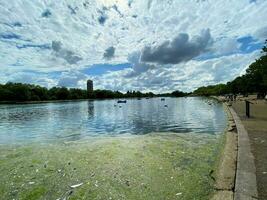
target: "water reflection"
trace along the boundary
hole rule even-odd
[[[166,98],[164,102],[158,98],[144,99],[139,100],[135,99],[127,100],[127,104],[117,104],[117,100],[89,101],[25,105],[0,105],[0,143],[12,143],[26,141],[76,140],[80,140],[87,136],[110,135],[115,135],[127,133],[134,134],[145,134],[153,132],[184,132],[207,133],[214,134],[222,132],[225,127],[225,114],[221,104],[209,99],[201,98]],[[168,104],[168,107],[163,106]]]
[[[94,101],[90,101],[92,100],[88,101],[88,105],[87,103],[88,109],[88,119],[95,117],[94,116]]]

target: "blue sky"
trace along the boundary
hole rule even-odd
[[[95,76],[100,76],[107,73],[114,71],[118,71],[123,70],[129,68],[131,68],[131,63],[124,63],[120,64],[96,64],[89,66],[86,67],[79,72],[81,72],[88,75]]]
[[[245,72],[246,68],[260,55],[260,51],[267,36],[267,25],[265,21],[267,17],[267,0],[218,0],[214,1],[208,0],[165,0],[85,0],[81,1],[67,0],[57,1],[49,0],[45,1],[37,0],[0,0],[0,83],[11,81],[38,84],[48,87],[60,86],[86,88],[86,79],[92,79],[96,88],[126,91],[133,90],[160,92],[166,92],[176,90],[191,91],[200,86],[219,83],[224,83]]]

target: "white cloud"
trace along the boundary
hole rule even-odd
[[[236,54],[208,60],[204,61],[198,61],[194,60],[176,65],[171,65],[168,67],[160,67],[154,68],[131,78],[124,78],[131,71],[128,69],[122,71],[109,73],[92,79],[95,81],[96,87],[117,90],[119,89],[124,91],[131,90],[135,90],[152,91],[156,93],[163,92],[169,92],[175,90],[191,91],[200,86],[219,83],[225,83],[244,73],[249,64],[259,56],[259,50],[250,54]]]
[[[20,0],[0,0],[0,78],[1,82],[16,80],[37,82],[43,85],[57,85],[60,81],[74,79],[73,84],[81,88],[88,75],[79,76],[64,73],[67,72],[77,72],[85,66],[101,63],[117,64],[131,61],[134,68],[115,72],[98,77],[90,77],[96,80],[96,85],[103,88],[125,90],[131,89],[159,91],[177,89],[190,90],[202,84],[214,83],[229,80],[243,71],[249,63],[255,59],[255,52],[247,55],[240,54],[237,39],[241,37],[249,36],[262,42],[266,36],[267,1],[261,0],[251,3],[247,0],[241,1],[226,1],[222,0],[212,1],[182,0],[178,1],[142,0],[129,1],[125,0],[62,1]],[[169,65],[150,64],[127,58],[141,51],[146,46],[158,46],[165,41],[172,40],[180,33],[186,33],[190,36],[198,35],[203,29],[209,29],[214,43],[212,53],[220,57],[204,61],[190,60],[184,63]],[[104,61],[103,56],[108,47],[116,49],[115,56]],[[52,41],[60,41],[62,49],[59,53],[52,50]],[[21,38],[2,38],[1,34],[8,34],[13,32]],[[100,24],[98,20],[101,13],[103,10],[107,18],[104,24]],[[35,73],[37,78],[24,77],[28,72]],[[125,78],[125,76],[133,71],[137,74],[131,78]],[[48,10],[52,14],[47,17],[42,17],[42,13]],[[50,76],[55,72],[62,72],[62,76]],[[22,26],[13,26],[18,23]]]

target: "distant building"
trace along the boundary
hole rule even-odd
[[[91,94],[93,91],[93,81],[92,80],[88,80],[87,83],[87,90],[88,94]]]

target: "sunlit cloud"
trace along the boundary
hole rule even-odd
[[[195,0],[189,1],[123,0],[46,1],[12,0],[8,1],[0,1],[0,82],[16,81],[39,84],[50,87],[60,85],[64,86],[85,88],[86,78],[94,79],[95,87],[116,90],[169,91],[177,89],[189,91],[199,86],[227,81],[244,72],[248,65],[258,56],[263,43],[267,37],[267,28],[264,20],[267,16],[267,1],[263,0],[251,1],[201,1]]]

